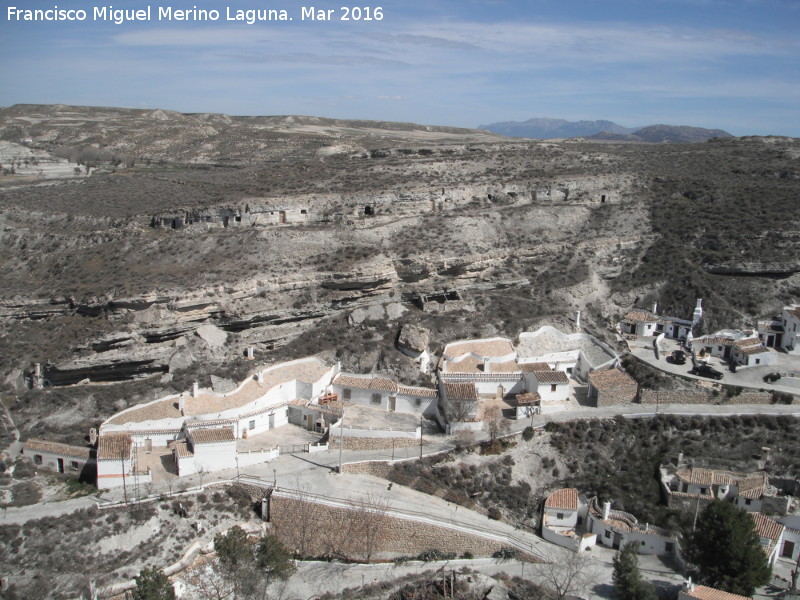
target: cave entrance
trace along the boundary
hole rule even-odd
[[[279,210],[279,223],[281,224],[285,224],[286,222],[286,212],[285,210],[281,210],[280,212]]]
[[[370,216],[374,215],[374,207],[369,205],[368,205],[364,207],[364,215],[366,216]]]
[[[601,203],[605,203],[606,201],[606,195],[604,194],[602,194],[600,199]]]
[[[173,219],[171,222],[171,229],[177,229],[177,221]]]

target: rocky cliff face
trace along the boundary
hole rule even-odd
[[[0,298],[0,380],[12,414],[25,431],[36,431],[48,406],[58,406],[63,418],[47,425],[62,431],[89,424],[131,403],[217,376],[239,380],[255,365],[244,356],[252,346],[256,361],[274,362],[319,353],[359,372],[383,371],[412,383],[429,383],[415,359],[396,350],[395,341],[403,324],[426,329],[432,353],[452,339],[517,332],[546,321],[568,327],[575,310],[582,310],[582,326],[603,337],[622,311],[658,300],[663,309],[690,313],[696,297],[714,298],[708,313],[724,321],[770,312],[799,293],[796,256],[785,252],[798,230],[790,203],[796,198],[794,142],[749,140],[677,147],[486,141],[485,134],[388,128],[376,138],[314,129],[319,124],[275,122],[236,126],[239,139],[259,140],[266,129],[281,139],[273,158],[247,158],[232,152],[236,165],[209,164],[207,155],[188,147],[155,161],[133,160],[133,165],[98,165],[89,176],[47,182],[9,175],[0,184],[0,253],[4,283]],[[195,127],[198,119],[166,114],[155,120],[143,112],[132,121],[124,115],[78,113],[87,117],[81,145],[103,137],[135,157],[171,131]],[[47,133],[45,118],[41,127],[25,131],[37,143],[73,143]],[[49,389],[27,390],[33,363],[41,363]],[[216,115],[204,124],[221,131],[226,120]],[[764,201],[753,210],[754,181]],[[16,108],[11,125],[19,126],[21,108]],[[761,275],[773,277],[767,294]]]

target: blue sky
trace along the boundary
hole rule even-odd
[[[626,127],[662,123],[724,129],[736,135],[775,134],[800,137],[800,0],[380,0],[350,4],[383,8],[383,21],[339,22],[341,2],[302,0],[207,0],[71,1],[8,0],[0,17],[0,106],[22,103],[53,103],[158,108],[180,111],[259,115],[293,114],[401,121],[470,127],[491,122],[545,117],[612,120]],[[8,5],[26,8],[84,9],[90,14],[86,22],[9,22]],[[92,20],[93,7],[139,8],[153,6],[152,21],[117,24]],[[286,9],[294,21],[248,24],[225,21],[228,6],[232,10],[254,8]],[[217,22],[159,22],[155,17],[158,6],[220,10]],[[334,8],[335,22],[300,21],[301,7]]]

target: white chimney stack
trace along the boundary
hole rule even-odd
[[[603,505],[602,519],[606,521],[609,517],[611,508],[611,502],[605,502]]]
[[[264,376],[263,371],[259,371],[257,375],[257,380],[259,384],[263,384],[264,380]]]
[[[580,323],[581,311],[576,311],[576,328],[580,328]]]
[[[193,385],[192,393],[192,397],[196,398],[199,394],[199,386],[198,382],[194,382]]]
[[[652,313],[655,315],[657,315],[657,306],[658,308],[657,302],[654,302],[653,305]]]
[[[697,299],[695,308],[693,314],[693,324],[697,324],[700,320],[702,316],[703,312],[702,307],[702,299]]]
[[[184,394],[180,394],[178,401],[178,407],[181,414],[182,415],[184,414],[185,402]]]
[[[253,360],[254,358],[254,347],[250,346],[252,347],[248,347],[246,351],[246,355],[247,359]]]

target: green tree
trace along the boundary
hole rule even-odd
[[[289,551],[278,538],[272,535],[264,535],[259,541],[256,547],[255,556],[256,564],[268,581],[279,580],[286,580],[296,571],[296,567]]]
[[[251,539],[241,527],[235,526],[226,533],[217,534],[214,539],[217,560],[215,568],[216,574],[212,577],[225,585],[205,585],[209,588],[230,590],[232,597],[238,599],[266,597],[266,589],[274,580],[285,580],[293,574],[296,569],[290,553],[277,538],[271,535],[265,535],[257,541]],[[213,583],[207,580],[206,584]]]
[[[764,585],[770,580],[771,569],[761,545],[753,520],[745,511],[737,509],[732,503],[714,500],[703,512],[698,519],[694,532],[689,536],[685,554],[688,561],[697,567],[699,583],[732,593],[748,597],[753,595],[757,587]]]
[[[655,588],[651,583],[642,579],[638,561],[638,550],[636,542],[630,542],[623,547],[613,559],[613,572],[612,579],[614,587],[614,595],[619,600],[656,600]]]
[[[143,569],[138,576],[135,577],[136,586],[132,593],[133,600],[175,600],[175,593],[172,585],[165,574],[159,568],[153,567]]]

